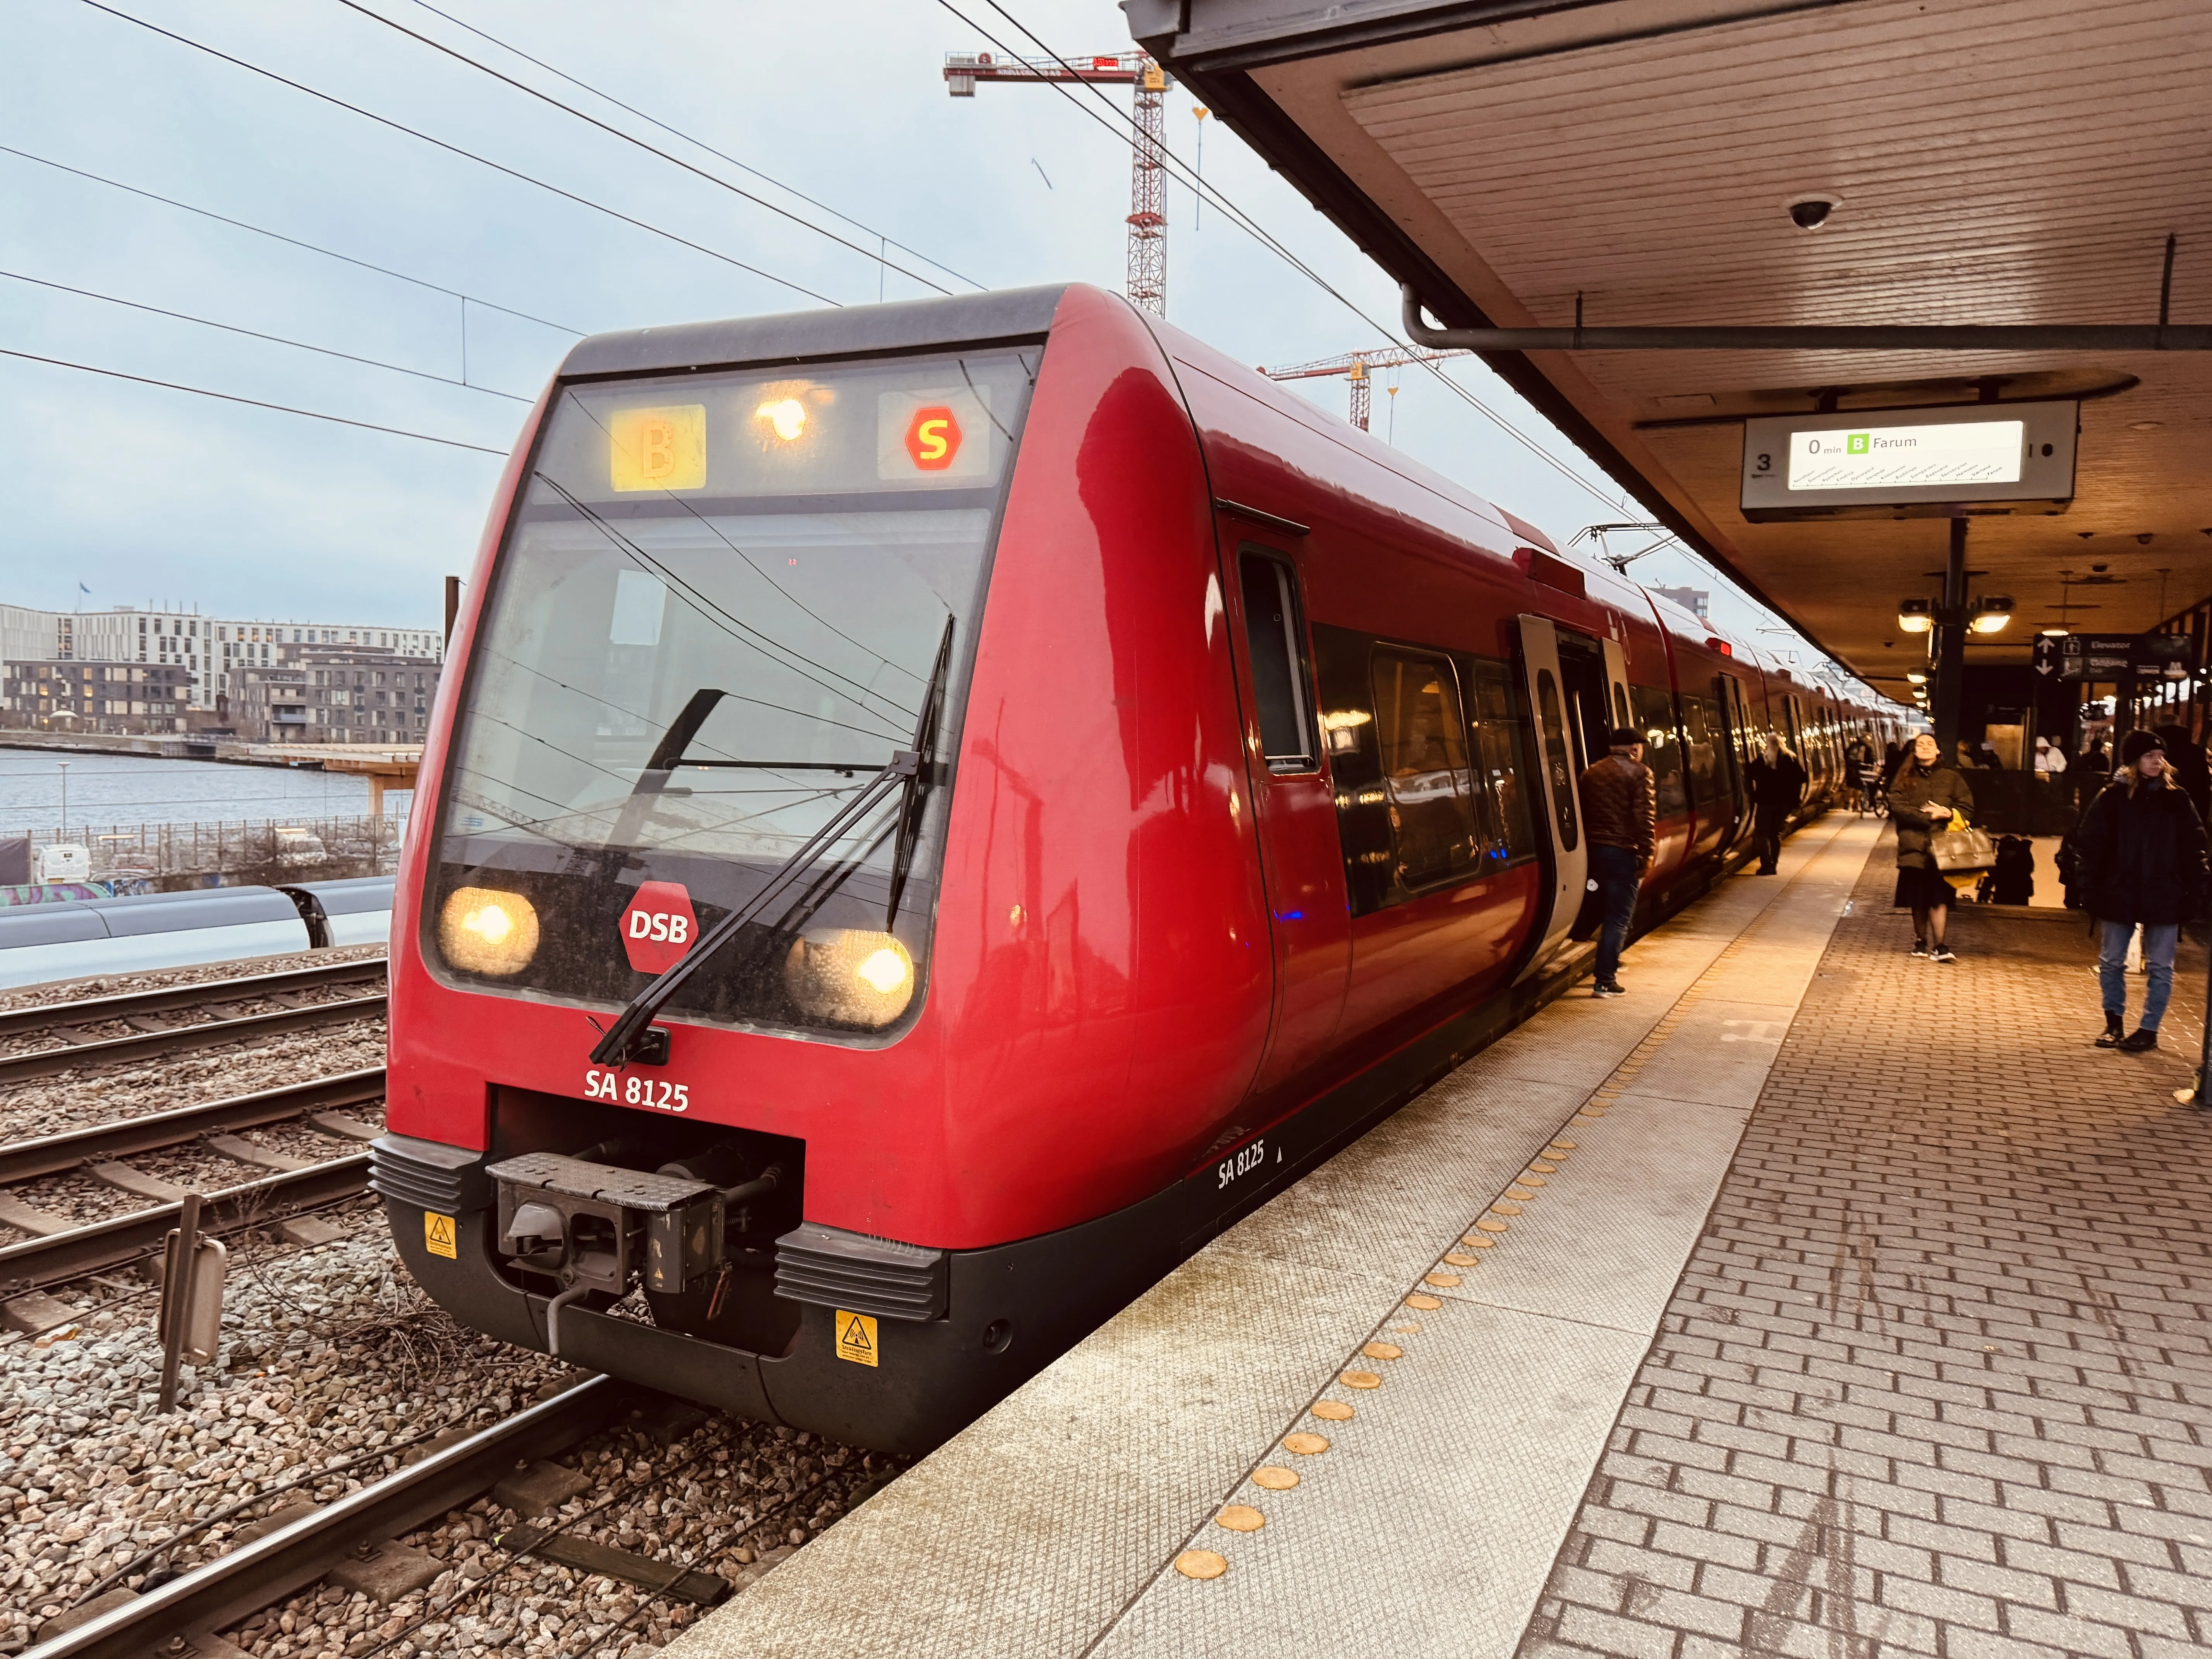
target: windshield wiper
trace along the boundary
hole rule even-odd
[[[949,617],[933,675],[925,694],[912,748],[898,750],[861,786],[858,794],[772,872],[759,890],[706,933],[679,962],[657,976],[632,999],[590,1054],[592,1063],[620,1068],[646,1050],[652,1018],[696,970],[747,925],[754,921],[849,829],[897,788],[901,789],[902,819],[927,784],[923,775],[934,770],[937,715],[948,664],[952,619]],[[658,772],[662,783],[723,692],[696,691],[657,746],[639,782]],[[895,857],[893,906],[900,874]],[[902,820],[900,845],[905,850],[908,837]]]
[[[934,775],[945,682],[947,672],[955,619],[948,613],[932,673],[924,694],[913,746],[921,764],[903,781],[884,927],[886,933],[893,930],[918,837],[921,816]]]

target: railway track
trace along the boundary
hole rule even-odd
[[[384,992],[326,1001],[296,1000],[320,991],[380,980],[386,966],[380,958],[0,1012],[0,1044],[44,1036],[59,1039],[46,1046],[0,1054],[0,1085],[45,1076],[380,1016],[386,1011]],[[205,1012],[216,1017],[179,1024],[156,1024],[156,1015]],[[258,1001],[278,1005],[260,1012],[224,1014],[222,1011]],[[124,1035],[78,1036],[102,1027],[128,1027]]]
[[[80,1169],[124,1191],[157,1200],[149,1208],[81,1225],[43,1212],[9,1191],[0,1190],[0,1221],[33,1237],[0,1249],[0,1300],[52,1287],[94,1273],[125,1265],[155,1252],[178,1219],[182,1190],[119,1161],[128,1155],[199,1141],[228,1159],[270,1173],[205,1195],[202,1228],[217,1234],[288,1218],[366,1190],[370,1160],[364,1151],[319,1161],[297,1159],[237,1138],[240,1130],[301,1119],[341,1141],[362,1142],[379,1132],[344,1110],[382,1098],[385,1073],[373,1068],[0,1146],[0,1188]]]
[[[520,1463],[551,1457],[615,1422],[636,1402],[640,1391],[611,1378],[594,1376],[478,1432],[424,1455],[419,1461],[233,1550],[30,1650],[30,1659],[146,1659],[149,1654],[195,1652],[194,1642],[318,1581],[343,1563],[440,1517],[484,1492]],[[532,1535],[528,1545],[544,1553],[550,1537]]]

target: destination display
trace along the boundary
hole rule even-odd
[[[2073,498],[2078,402],[2058,402],[1838,412],[1747,419],[1741,506],[1753,522],[1820,516],[1909,516],[1965,507],[2061,511]]]

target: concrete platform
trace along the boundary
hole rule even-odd
[[[684,1659],[784,1656],[1331,1655],[1378,1639],[1399,1653],[1504,1657],[1522,1642],[1758,1101],[1883,826],[1835,816],[1791,840],[1778,878],[1738,877],[1629,952],[1622,1000],[1565,999],[1489,1048],[1303,1182],[1224,1234],[1030,1383],[665,1650]]]

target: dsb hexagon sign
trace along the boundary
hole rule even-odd
[[[963,441],[963,431],[951,409],[940,404],[918,408],[910,418],[902,442],[916,469],[933,471],[945,471],[951,466]]]
[[[638,971],[654,974],[664,972],[681,960],[696,941],[699,926],[686,888],[679,884],[650,880],[641,884],[621,920],[622,939],[630,967]]]

